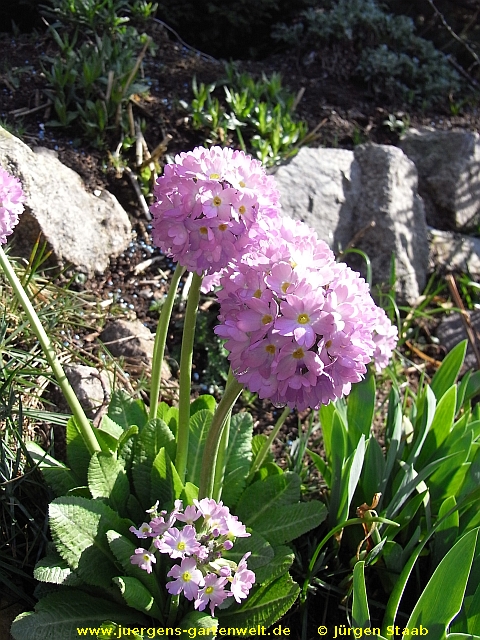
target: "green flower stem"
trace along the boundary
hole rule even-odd
[[[259,470],[265,459],[275,438],[277,437],[278,433],[291,411],[289,407],[286,407],[278,419],[273,429],[265,442],[259,451],[254,461],[253,461],[251,469],[246,481],[247,485],[252,480],[256,472]]]
[[[226,454],[228,446],[230,425],[232,405],[228,411],[222,431],[217,452],[216,461],[214,467],[214,483],[213,492],[211,497],[218,502],[221,497],[224,479],[226,464]],[[234,379],[233,374],[230,368],[228,375],[226,386],[227,387],[231,384]]]
[[[93,429],[67,378],[63,368],[56,354],[52,344],[26,292],[22,286],[1,246],[0,247],[0,265],[9,281],[17,298],[20,302],[35,334],[40,343],[41,347],[68,404],[71,410],[78,428],[79,428],[88,450],[91,455],[101,450]]]
[[[180,361],[179,390],[179,413],[177,435],[177,446],[175,466],[182,483],[185,482],[186,467],[188,452],[191,385],[191,373],[196,319],[200,293],[200,289],[202,281],[202,276],[194,273],[188,297],[185,314]]]
[[[218,454],[222,433],[232,408],[243,389],[243,385],[241,384],[232,376],[230,382],[227,386],[220,402],[216,410],[206,439],[203,456],[199,487],[199,499],[213,496]]]
[[[180,265],[178,263],[172,278],[167,296],[161,310],[160,316],[156,331],[152,364],[152,368],[150,392],[150,397],[149,420],[155,419],[157,415],[161,383],[161,373],[169,324],[179,281],[185,270],[185,268]]]

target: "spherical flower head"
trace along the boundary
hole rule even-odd
[[[22,212],[24,208],[22,203],[24,202],[25,198],[21,184],[19,180],[0,167],[0,244],[4,244],[18,222],[19,216]]]
[[[197,567],[195,558],[189,557],[183,559],[180,565],[174,565],[166,576],[175,578],[175,580],[166,584],[167,591],[172,595],[177,595],[183,592],[184,596],[189,600],[193,600],[197,599],[199,587],[202,587],[205,583],[202,573]]]
[[[337,264],[331,249],[304,223],[285,218],[279,222],[263,221],[265,236],[259,238],[257,245],[249,247],[238,261],[225,269],[221,279],[221,289],[217,294],[220,304],[219,325],[215,329],[216,334],[225,339],[231,365],[237,380],[264,399],[269,399],[276,405],[300,409],[317,408],[349,393],[352,385],[362,379],[372,358],[377,357],[376,367],[384,366],[391,354],[396,335],[383,311],[378,309],[370,295],[369,288],[363,278],[343,263]]]
[[[162,251],[191,271],[210,276],[220,271],[244,249],[252,240],[250,233],[256,238],[264,233],[258,223],[265,218],[278,216],[279,196],[271,176],[267,176],[260,162],[249,157],[242,151],[234,151],[228,148],[213,147],[209,149],[197,147],[193,151],[176,155],[175,164],[165,165],[164,174],[157,181],[153,191],[157,201],[151,207],[153,218],[153,241]]]
[[[132,564],[136,564],[137,565],[148,573],[152,573],[152,564],[156,563],[156,558],[154,554],[143,548],[136,548],[134,555],[132,555],[130,559]]]

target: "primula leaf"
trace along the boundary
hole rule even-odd
[[[251,446],[252,438],[253,420],[249,413],[243,412],[232,416],[230,426],[228,446],[226,454],[226,466],[222,494],[222,498],[225,504],[231,507],[235,506],[245,486],[245,481],[248,475],[252,458]]]
[[[232,549],[224,553],[224,557],[237,563],[238,564],[246,552],[251,552],[248,562],[248,568],[254,571],[263,566],[269,566],[274,557],[274,550],[268,541],[256,531],[252,531],[250,537],[237,538]]]
[[[298,597],[299,587],[287,573],[272,582],[252,588],[248,597],[241,605],[237,605],[218,611],[219,628],[236,628],[236,635],[248,635],[248,629],[261,625],[268,627],[272,625],[288,611]],[[238,631],[245,629],[244,633]]]
[[[131,398],[125,391],[117,390],[112,395],[108,410],[108,416],[117,424],[126,429],[135,424],[141,430],[146,423],[148,418],[144,404],[141,400]]]
[[[265,565],[255,570],[256,578],[256,583],[263,584],[271,582],[287,572],[293,563],[295,557],[293,552],[289,547],[282,545],[274,547],[275,555],[268,565]]]
[[[106,620],[114,620],[119,624],[128,625],[149,626],[149,619],[142,614],[117,603],[90,595],[75,589],[51,593],[40,600],[35,607],[35,612],[24,613],[17,617],[12,626],[11,633],[15,640],[78,640],[79,635],[77,629],[84,627],[98,627]]]
[[[92,456],[88,472],[88,485],[93,498],[107,498],[111,507],[121,514],[125,515],[127,501],[130,494],[130,486],[128,478],[122,464],[115,459],[112,455],[101,452],[102,453],[96,453]]]
[[[257,455],[261,449],[268,438],[263,434],[253,435],[252,442],[252,461],[254,461]],[[273,462],[273,454],[269,451],[265,459],[265,463]]]
[[[255,528],[255,522],[267,512],[275,509],[280,506],[293,504],[299,501],[300,495],[300,487],[301,481],[299,475],[292,473],[283,473],[285,474],[271,476],[261,481],[255,482],[248,487],[244,492],[241,497],[236,510],[238,518],[246,525]]]
[[[317,501],[308,502],[274,507],[263,513],[261,517],[255,521],[255,530],[262,535],[273,545],[283,544],[295,539],[317,526],[324,520],[327,515],[327,508],[321,503]]]
[[[446,356],[441,365],[433,377],[430,386],[437,399],[440,400],[444,394],[451,386],[455,384],[458,375],[461,369],[465,356],[467,344],[467,340],[464,340],[454,347],[450,353]]]
[[[115,512],[104,503],[79,497],[61,497],[54,500],[49,506],[50,526],[53,540],[59,553],[67,562],[72,569],[76,570],[80,578],[89,584],[108,588],[111,584],[111,580],[117,573],[113,557],[109,549],[106,534],[108,530],[113,529],[127,535],[129,522],[121,519]]]
[[[203,410],[207,410],[214,414],[217,404],[214,397],[208,394],[204,394],[195,399],[190,405],[190,416],[192,416],[197,412]]]
[[[118,586],[123,597],[128,606],[139,611],[146,613],[158,619],[162,620],[162,614],[152,595],[144,585],[136,578],[125,576],[113,578],[113,582]]]
[[[67,423],[66,433],[67,453],[67,462],[79,480],[80,485],[87,485],[87,480],[88,468],[90,461],[90,455],[80,430],[77,426],[74,418],[70,418]]]
[[[188,475],[190,481],[198,486],[200,482],[200,477],[202,464],[202,460],[205,442],[208,434],[213,417],[213,413],[206,409],[199,409],[190,417],[189,424],[189,442],[187,463]]]
[[[97,438],[101,439],[104,445],[108,446],[108,449],[113,452],[117,450],[120,438],[124,432],[123,428],[112,420],[108,415],[103,415],[100,426],[96,431]]]
[[[60,584],[72,586],[81,583],[78,577],[71,569],[66,561],[52,548],[45,557],[39,561],[35,567],[34,574],[35,579],[41,582],[45,582],[55,584]]]
[[[414,609],[406,626],[410,630],[417,628],[422,624],[424,628],[428,629],[432,636],[440,638],[444,635],[449,624],[461,609],[465,591],[474,555],[478,530],[473,530],[463,536],[445,556],[436,569],[420,597]],[[448,584],[448,589],[444,588]]]
[[[133,482],[137,496],[144,509],[150,508],[155,501],[151,503],[151,486],[152,468],[154,461],[160,450],[164,447],[168,447],[171,453],[175,445],[174,437],[166,423],[159,419],[155,419],[148,422],[144,427],[135,442],[132,469]]]
[[[137,565],[131,562],[131,557],[135,554],[135,549],[143,546],[144,541],[138,539],[135,545],[126,537],[115,531],[111,530],[107,532],[107,538],[110,549],[117,560],[121,565],[125,574],[140,581],[149,592],[153,595],[159,606],[163,608],[164,604],[164,591],[156,577],[153,573],[149,574]],[[147,538],[145,546],[149,546],[149,541]]]
[[[180,498],[184,489],[175,467],[166,450],[162,448],[156,457],[151,468],[151,485],[150,505],[152,505],[158,500],[164,508],[173,507],[174,501]]]

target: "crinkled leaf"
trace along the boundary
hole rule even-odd
[[[249,569],[256,571],[259,567],[268,566],[274,557],[274,550],[268,541],[256,531],[252,531],[250,537],[237,538],[232,549],[224,553],[224,557],[237,563],[237,565],[246,552],[251,552],[248,562]]]
[[[68,565],[68,563],[57,553],[55,549],[51,549],[46,556],[37,563],[35,567],[34,574],[35,579],[39,581],[54,584],[60,584],[72,586],[81,582],[77,576]]]
[[[140,613],[108,600],[86,594],[82,591],[72,589],[51,593],[40,600],[35,607],[35,612],[26,612],[17,617],[12,626],[11,631],[14,640],[78,640],[77,627],[98,627],[106,620],[114,620],[119,624],[128,625],[149,626],[149,619]]]
[[[190,405],[190,416],[192,416],[197,412],[203,410],[207,410],[214,414],[217,404],[215,399],[212,395],[204,394],[196,398]]]
[[[273,581],[282,575],[288,572],[295,558],[293,551],[287,546],[281,545],[274,547],[274,551],[275,555],[268,565],[261,566],[255,570],[256,578],[256,583],[261,584]]]
[[[175,444],[174,437],[169,428],[163,420],[156,419],[148,422],[141,431],[135,442],[132,469],[133,481],[137,497],[145,510],[152,506],[151,497],[151,487],[152,467],[155,459],[161,449],[167,446],[171,454]]]
[[[162,619],[161,611],[155,601],[153,596],[145,586],[140,581],[135,578],[127,576],[116,577],[112,580],[119,588],[122,595],[129,607],[145,613],[158,619]]]
[[[123,515],[125,515],[127,501],[130,494],[130,486],[128,478],[123,466],[113,455],[100,452],[93,455],[91,459],[88,474],[88,485],[93,498],[107,498],[111,507]]]
[[[189,442],[187,462],[188,476],[190,481],[194,484],[198,486],[200,482],[203,452],[205,443],[213,417],[213,413],[206,409],[199,409],[190,417],[189,424]]]
[[[242,493],[245,486],[245,481],[249,473],[252,456],[252,438],[253,420],[249,413],[243,412],[232,416],[230,426],[228,446],[226,454],[226,466],[222,494],[222,498],[225,504],[232,507],[236,504]]]
[[[99,428],[96,431],[97,437],[102,438],[103,442],[108,448],[109,450],[113,452],[117,450],[120,437],[124,434],[124,429],[110,418],[108,415],[103,415]]]
[[[310,501],[312,502],[299,503],[291,505],[279,506],[270,509],[262,514],[262,516],[255,521],[255,530],[263,536],[273,545],[277,545],[292,541],[308,531],[316,527],[324,520],[328,513],[326,506],[318,501]]]
[[[151,479],[150,486],[151,488],[150,501],[151,506],[158,500],[161,505],[165,508],[173,507],[174,501],[180,498],[184,489],[175,467],[166,450],[162,448],[156,457],[151,468]]]
[[[75,474],[79,481],[80,486],[87,485],[87,480],[88,468],[91,456],[83,438],[82,434],[73,417],[68,420],[66,431],[67,455],[67,461],[69,466]]]
[[[300,489],[301,481],[299,475],[292,473],[285,473],[280,475],[274,475],[269,477],[264,480],[256,482],[247,487],[239,500],[236,511],[239,519],[246,525],[256,529],[256,522],[267,512],[273,511],[279,506],[296,504],[300,497]]]
[[[133,399],[125,392],[121,390],[117,390],[112,395],[108,410],[108,416],[117,424],[126,429],[135,424],[141,430],[148,420],[147,412],[143,403],[140,399]]]
[[[90,584],[107,588],[111,585],[111,580],[117,573],[114,558],[110,551],[106,536],[108,530],[113,529],[123,534],[128,534],[128,521],[122,519],[109,507],[104,502],[71,496],[56,498],[49,506],[50,526],[53,540],[59,553],[67,562],[70,567],[76,571],[81,579]]]
[[[244,634],[238,633],[238,629],[246,629],[261,625],[268,627],[272,625],[284,615],[294,603],[299,593],[299,588],[287,572],[274,581],[255,587],[251,590],[247,599],[240,605],[236,605],[225,610],[218,611],[219,628],[235,628],[238,636]],[[244,633],[248,636],[248,630]]]

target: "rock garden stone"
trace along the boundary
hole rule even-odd
[[[462,130],[441,131],[428,128],[410,129],[401,142],[401,147],[406,154],[416,165],[419,177],[419,192],[425,202],[427,221],[433,227],[445,230],[456,230],[469,229],[480,223],[480,137],[478,133]]]
[[[79,270],[91,275],[95,272],[103,272],[108,265],[110,257],[119,255],[125,250],[131,240],[131,225],[127,214],[113,195],[104,190],[98,197],[86,191],[79,175],[64,165],[55,157],[55,153],[45,149],[39,149],[35,152],[0,126],[0,165],[21,180],[26,197],[25,210],[12,237],[16,242],[15,252],[28,256],[40,232],[53,252],[57,263],[72,264]]]
[[[94,417],[99,408],[105,405],[109,401],[111,390],[111,386],[109,376],[105,371],[99,372],[96,368],[84,365],[74,364],[76,365],[67,365],[64,367],[65,373],[79,401],[89,418]]]
[[[433,229],[430,229],[429,233],[430,239],[430,260],[433,268],[439,272],[453,271],[469,273],[472,278],[480,280],[480,239],[472,236]]]
[[[467,338],[467,334],[465,329],[465,325],[459,312],[445,317],[444,316],[436,331],[436,335],[440,342],[447,350],[447,352],[452,350],[458,343]],[[477,370],[479,366],[470,343],[470,341],[467,346],[467,350],[464,365],[464,370],[472,369]],[[467,312],[469,316],[471,325],[478,335],[480,335],[480,309],[479,311]],[[480,344],[479,339],[476,344]]]

